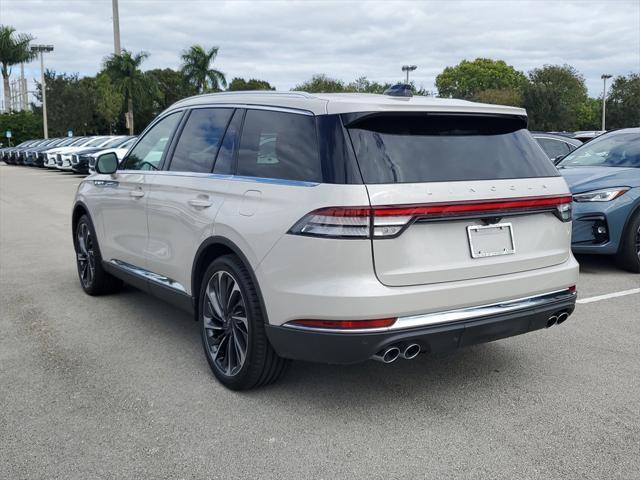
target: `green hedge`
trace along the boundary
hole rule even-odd
[[[9,142],[5,135],[7,130],[11,130],[12,133],[11,144],[16,145],[26,140],[43,137],[42,117],[31,112],[17,112],[6,114],[0,114],[0,141],[4,146],[8,146]]]

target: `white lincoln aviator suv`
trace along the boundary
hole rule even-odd
[[[200,323],[204,353],[216,378],[230,389],[246,389],[268,384],[281,376],[291,359],[343,364],[375,359],[386,363],[516,335],[562,323],[574,311],[578,266],[570,250],[572,200],[567,185],[528,131],[526,112],[518,108],[416,96],[396,90],[387,95],[254,92],[211,94],[181,100],[164,112],[145,130],[120,163],[113,152],[98,156],[95,174],[81,181],[72,212],[73,237],[81,286],[91,296],[115,291],[125,282],[193,312]]]

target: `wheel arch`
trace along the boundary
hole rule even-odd
[[[626,218],[621,232],[621,240],[618,246],[618,252],[621,252],[624,246],[624,242],[622,241],[627,232],[633,218],[636,214],[640,214],[640,196],[635,200],[635,203],[630,209],[629,213]]]
[[[196,322],[199,316],[199,306],[200,284],[208,267],[215,259],[225,255],[232,254],[237,256],[247,269],[256,289],[264,321],[268,324],[268,317],[260,286],[254,271],[247,257],[237,245],[232,241],[225,237],[217,236],[212,236],[202,242],[196,253],[192,267],[191,280],[191,293],[195,315]]]
[[[82,215],[87,215],[89,218],[91,220],[88,208],[83,202],[77,201],[73,207],[72,216],[72,236],[75,246],[75,234],[77,225]]]

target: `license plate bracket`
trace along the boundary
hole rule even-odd
[[[470,251],[472,258],[481,258],[513,254],[515,253],[515,246],[513,234],[513,228],[511,223],[500,223],[488,225],[473,225],[467,227],[467,232],[469,243]]]

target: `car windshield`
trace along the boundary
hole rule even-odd
[[[102,137],[98,137],[100,138],[96,138],[89,142],[83,145],[83,146],[88,147],[92,147],[99,146],[103,143],[109,139]]]
[[[566,156],[557,167],[596,166],[619,167],[640,167],[640,134],[636,133],[618,133],[595,139]]]
[[[119,146],[129,139],[127,138],[129,137],[120,137],[112,140],[103,146],[106,148],[115,148]]]

